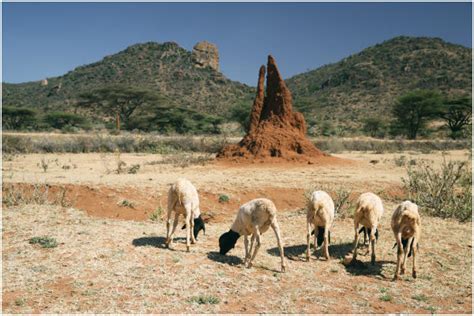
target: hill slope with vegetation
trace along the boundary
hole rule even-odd
[[[70,110],[80,94],[99,88],[112,85],[131,86],[150,89],[160,94],[171,102],[173,106],[182,107],[205,113],[213,113],[220,112],[231,107],[240,100],[252,100],[253,88],[228,79],[221,73],[209,67],[197,67],[193,59],[192,53],[172,42],[160,43],[150,42],[131,46],[116,54],[108,56],[95,63],[78,67],[62,76],[49,78],[44,81],[39,81],[16,84],[3,83],[3,104],[9,106],[35,108],[41,111],[53,110]]]
[[[425,89],[438,91],[446,97],[450,97],[471,94],[471,49],[458,45],[448,43],[438,38],[408,37],[403,37],[394,38],[363,50],[336,63],[323,66],[315,70],[300,74],[286,80],[288,86],[292,92],[296,107],[304,113],[309,123],[328,129],[338,130],[343,133],[351,134],[355,130],[359,130],[366,118],[375,117],[385,121],[391,119],[391,108],[399,96],[417,89]]]
[[[99,107],[88,112],[77,107],[82,95],[95,90],[125,88],[144,93],[148,91],[154,95],[154,104],[145,104],[132,114],[122,126],[127,129],[166,131],[185,133],[220,132],[217,126],[226,121],[236,121],[244,125],[249,116],[255,88],[228,79],[214,68],[197,66],[192,53],[172,42],[160,43],[150,42],[131,46],[121,52],[106,57],[95,63],[78,67],[62,76],[49,78],[45,80],[18,84],[3,83],[3,112],[13,113],[10,119],[4,122],[4,128],[23,129],[25,120],[18,120],[25,108],[34,110],[41,115],[52,112],[62,118],[63,126],[69,126],[80,118],[64,118],[65,114],[58,111],[87,115],[92,121],[108,121],[107,128],[114,128],[113,115],[105,108]],[[285,81],[292,93],[296,109],[303,113],[308,123],[310,135],[360,135],[368,119],[379,127],[388,125],[394,118],[392,109],[401,96],[419,89],[432,90],[444,98],[471,97],[471,49],[435,38],[413,37],[397,37],[363,50],[338,62],[290,78]],[[29,129],[43,129],[39,123]],[[42,122],[46,119],[37,116],[37,120]],[[15,108],[21,110],[17,116]],[[34,113],[25,113],[32,117]]]

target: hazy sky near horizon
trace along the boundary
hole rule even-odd
[[[172,41],[189,50],[199,41],[206,40],[216,44],[219,49],[221,70],[228,78],[256,86],[258,67],[266,62],[266,56],[271,53],[275,57],[284,79],[326,64],[336,62],[367,47],[400,35],[439,37],[446,41],[471,47],[472,27],[471,3],[6,3],[2,5],[2,70],[3,82],[18,83],[62,75],[78,66],[101,60],[104,56],[116,53],[133,44],[151,41],[161,42]]]

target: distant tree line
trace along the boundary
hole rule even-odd
[[[73,113],[57,111],[42,114],[32,109],[4,105],[2,122],[4,130],[42,130],[57,129],[68,132],[80,129],[89,130],[99,123],[111,130],[138,130],[146,132],[204,134],[219,133],[221,124],[227,122],[238,122],[244,133],[248,128],[251,104],[248,100],[236,103],[226,115],[209,115],[187,108],[177,107],[171,100],[152,90],[129,86],[113,85],[81,94],[74,104]],[[375,115],[366,119],[360,132],[372,137],[401,136],[411,139],[415,139],[420,136],[427,136],[432,130],[431,123],[436,123],[447,131],[449,136],[454,139],[467,137],[470,131],[472,110],[470,97],[466,96],[446,98],[436,91],[426,90],[415,90],[401,96],[394,102],[391,121],[386,121]],[[330,136],[338,133],[329,120],[316,121],[308,115],[311,108],[311,102],[303,100],[295,105],[297,109],[307,115],[308,126],[318,126],[316,135]]]

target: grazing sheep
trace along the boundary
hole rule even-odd
[[[311,196],[308,202],[307,213],[307,243],[306,258],[308,262],[310,259],[310,242],[312,226],[315,227],[313,231],[315,236],[314,241],[314,248],[320,247],[324,240],[324,255],[326,259],[329,259],[328,245],[330,241],[330,232],[334,219],[335,209],[333,200],[325,191],[314,191]]]
[[[167,233],[166,246],[169,247],[172,241],[172,237],[178,224],[179,215],[182,214],[185,218],[186,238],[186,243],[187,251],[190,252],[190,239],[193,244],[195,243],[199,232],[201,230],[205,231],[205,225],[203,219],[202,221],[199,205],[199,199],[197,191],[191,182],[186,179],[181,178],[171,185],[168,194],[167,228]],[[173,227],[170,234],[171,215],[173,211],[175,213]],[[192,229],[193,234],[190,233]]]
[[[236,218],[229,231],[221,235],[219,239],[220,254],[224,255],[233,248],[241,235],[244,235],[245,253],[245,265],[248,269],[252,266],[252,262],[256,256],[261,244],[261,235],[271,227],[275,233],[281,257],[281,271],[285,272],[284,252],[282,244],[280,231],[276,216],[277,210],[273,202],[264,198],[260,198],[249,201],[240,207]],[[251,240],[250,249],[248,249],[248,235],[252,235]],[[253,254],[251,254],[255,239],[256,243]]]
[[[358,229],[359,224],[363,225],[364,231],[367,229],[367,233],[369,236],[369,241],[372,247],[371,259],[371,263],[375,265],[375,242],[378,237],[378,230],[377,228],[384,211],[382,201],[376,194],[369,192],[360,195],[359,199],[357,201],[356,209],[354,213],[354,220],[355,236],[353,254],[353,260],[355,260],[357,256],[357,252],[359,232]]]
[[[405,265],[407,257],[413,255],[413,267],[412,274],[413,278],[417,278],[416,269],[416,254],[421,231],[421,222],[417,205],[409,201],[405,201],[397,206],[392,216],[391,222],[391,226],[396,239],[396,245],[398,246],[397,253],[397,265],[394,280],[398,279],[400,274],[405,274]],[[403,261],[400,259],[403,254]]]

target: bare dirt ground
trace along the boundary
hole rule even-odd
[[[17,155],[3,161],[3,201],[7,199],[6,187],[25,195],[39,185],[48,192],[50,198],[64,192],[65,206],[23,204],[16,206],[3,206],[3,311],[7,313],[115,313],[260,313],[472,313],[471,224],[422,216],[423,228],[418,261],[418,279],[412,280],[410,273],[397,282],[392,282],[396,258],[390,226],[390,216],[396,203],[402,198],[401,177],[405,175],[405,167],[397,165],[403,155],[405,161],[427,159],[437,166],[444,160],[440,153],[422,154],[416,153],[382,154],[346,152],[336,156],[346,160],[342,163],[323,164],[275,165],[214,163],[183,168],[161,164],[162,156],[147,154],[45,154]],[[316,259],[314,253],[312,262],[303,262],[306,237],[305,230],[304,193],[307,189],[325,186],[344,186],[356,194],[370,190],[383,196],[386,209],[377,246],[377,263],[372,267],[365,248],[359,249],[361,262],[348,266],[342,265],[342,259],[351,250],[353,227],[351,219],[338,219],[335,224],[330,248],[331,260]],[[242,264],[243,244],[241,239],[228,257],[218,255],[218,236],[229,229],[239,205],[255,197],[268,197],[274,201],[278,209],[288,268],[286,274],[279,273],[279,260],[275,237],[271,231],[264,234],[262,246],[252,269],[245,269]],[[201,236],[189,254],[185,252],[184,231],[178,230],[173,250],[162,248],[166,231],[164,220],[168,184],[181,176],[190,179],[198,189],[207,225],[207,235]],[[59,242],[58,247],[46,249],[29,244],[28,240],[36,236],[52,236]],[[115,174],[119,158],[128,167],[138,163],[141,167],[136,174]],[[468,151],[449,151],[444,159],[467,160]],[[220,203],[218,197],[223,194],[229,196],[229,203]],[[156,222],[149,218],[154,212],[159,215]],[[406,267],[411,272],[411,259]]]

